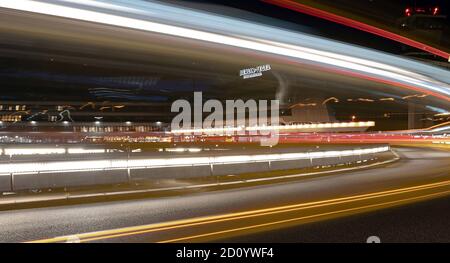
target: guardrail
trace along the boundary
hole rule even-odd
[[[18,163],[0,163],[0,192],[36,189],[71,187],[110,184],[130,183],[136,181],[169,178],[187,178],[236,174],[243,173],[264,172],[278,170],[296,169],[319,166],[333,165],[356,162],[368,158],[373,154],[385,152],[390,150],[389,146],[380,146],[362,149],[354,149],[292,153],[281,153],[225,156],[193,157],[156,158],[138,159],[116,159],[34,162]]]

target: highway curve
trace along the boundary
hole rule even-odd
[[[428,199],[447,195],[450,191],[450,152],[426,148],[395,148],[402,160],[381,167],[342,173],[290,182],[220,191],[204,192],[189,195],[139,200],[133,200],[44,208],[17,210],[0,212],[0,242],[20,242],[33,241],[54,242],[77,241],[90,242],[94,241],[119,242],[173,242],[212,241],[224,238],[326,219]]]

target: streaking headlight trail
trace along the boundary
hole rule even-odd
[[[330,67],[342,69],[358,75],[362,74],[374,79],[395,84],[441,98],[450,102],[449,73],[440,69],[377,52],[364,49],[302,34],[285,31],[278,36],[272,38],[266,33],[272,29],[272,35],[277,35],[271,27],[259,25],[255,26],[250,23],[214,15],[201,13],[166,5],[141,1],[112,1],[107,2],[86,0],[80,1],[43,1],[21,0],[4,0],[0,2],[0,7],[97,23],[163,34],[258,51],[321,64]],[[164,17],[162,10],[181,13],[171,24],[168,16]],[[201,26],[198,21],[207,25],[208,31]],[[327,50],[317,49],[329,45]],[[186,22],[181,27],[180,19]],[[344,52],[340,52],[344,48],[348,49]],[[349,57],[348,53],[355,54]]]

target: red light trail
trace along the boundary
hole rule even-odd
[[[350,27],[392,40],[396,41],[415,48],[422,50],[443,58],[450,62],[450,53],[446,52],[417,41],[408,38],[373,26],[348,18],[344,17],[322,10],[302,4],[289,0],[261,0],[264,2],[268,3],[292,10],[298,12],[313,16]]]

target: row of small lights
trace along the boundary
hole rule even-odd
[[[308,124],[291,125],[281,126],[266,126],[244,127],[232,127],[218,128],[196,129],[189,129],[175,130],[170,133],[186,133],[201,132],[206,133],[217,132],[221,132],[228,131],[226,132],[248,130],[246,131],[265,130],[281,130],[300,129],[323,128],[334,128],[357,127],[371,127],[375,126],[375,122],[371,121],[366,122],[358,122],[336,123],[330,123]]]

